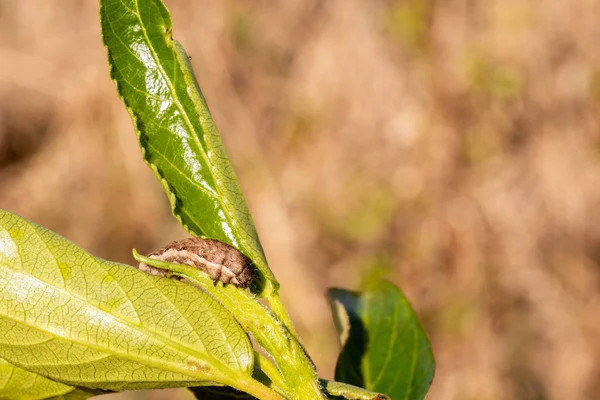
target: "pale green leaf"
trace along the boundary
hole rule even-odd
[[[265,373],[271,381],[271,388],[286,398],[303,399],[318,399],[323,397],[314,366],[300,342],[295,337],[276,317],[273,312],[264,306],[249,292],[232,285],[215,284],[204,271],[191,266],[160,261],[139,255],[134,249],[134,257],[138,260],[154,267],[170,271],[171,275],[179,277],[201,288],[219,300],[234,316],[246,332],[250,334],[256,343],[269,354],[269,358],[257,355],[255,367]]]
[[[68,400],[84,400],[96,394],[57,382],[28,371],[16,367],[4,360],[0,359],[0,399],[13,400],[57,400],[61,399]]]
[[[65,239],[31,222],[5,211],[0,211],[0,332],[0,356],[12,364],[32,372],[75,386],[113,390],[200,385],[218,383],[239,387],[246,382],[253,382],[250,377],[253,366],[253,350],[246,335],[230,313],[208,294],[181,282],[150,276],[132,267],[95,258]]]

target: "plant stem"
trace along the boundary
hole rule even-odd
[[[280,395],[263,384],[259,382],[251,377],[243,375],[238,375],[235,379],[223,380],[223,383],[225,383],[229,386],[249,394],[261,400],[285,400],[285,398]]]
[[[220,282],[216,285],[205,272],[190,266],[165,262],[141,256],[135,251],[134,256],[137,260],[152,266],[170,271],[171,275],[180,277],[204,290],[215,297],[230,311],[246,332],[250,333],[255,340],[272,357],[278,369],[272,368],[270,372],[284,389],[280,390],[290,399],[301,400],[326,399],[320,387],[315,369],[304,348],[296,336],[277,317],[274,310],[269,309],[258,301],[252,294],[233,285],[224,285]],[[288,317],[277,295],[274,302],[280,313]],[[282,380],[276,378],[280,373]]]
[[[274,294],[267,297],[271,308],[277,317],[287,328],[294,336],[298,337],[292,322],[288,314],[281,301],[281,299],[278,294]]]
[[[255,366],[261,370],[271,381],[271,386],[276,391],[282,395],[286,394],[285,390],[286,386],[282,376],[280,372],[270,360],[266,357],[260,353],[255,351],[254,358],[255,362]]]

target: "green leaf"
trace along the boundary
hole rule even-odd
[[[258,354],[255,358],[255,367],[265,374],[270,381],[270,387],[284,397],[298,399],[315,399],[324,398],[319,383],[315,369],[304,348],[296,338],[277,318],[271,311],[258,301],[256,297],[247,291],[232,285],[215,284],[206,272],[187,265],[171,263],[153,259],[139,255],[134,249],[134,257],[139,261],[151,266],[169,271],[169,275],[179,277],[199,287],[220,301],[234,316],[245,331],[249,333],[257,344],[272,357],[268,358]]]
[[[87,392],[83,390],[54,381],[36,374],[16,367],[4,360],[0,359],[0,399],[23,400],[44,400],[48,399],[81,400],[91,397],[98,393]]]
[[[162,183],[169,197],[174,214],[191,234],[219,240],[237,248],[252,260],[259,273],[252,285],[254,291],[265,297],[277,292],[279,286],[268,266],[254,225],[236,177],[196,79],[187,55],[179,43],[172,39],[170,14],[160,0],[101,0],[101,20],[103,41],[107,49],[112,79],[133,120],[145,160]]]
[[[321,382],[324,387],[326,393],[331,397],[328,398],[340,398],[350,400],[389,400],[389,397],[381,393],[372,392],[359,387],[340,382],[333,381],[321,380]]]
[[[272,392],[251,378],[253,366],[253,350],[247,336],[229,312],[210,295],[182,282],[150,276],[132,267],[95,258],[65,239],[38,225],[5,211],[0,211],[0,332],[0,356],[13,365],[70,385],[109,390],[115,390],[220,384],[267,393]]]
[[[398,288],[385,280],[368,286],[366,291],[360,294],[340,289],[331,289],[328,294],[331,304],[343,347],[336,368],[336,380],[388,395],[391,399],[406,399],[411,400],[424,399],[434,375],[434,361],[428,339],[410,305]]]

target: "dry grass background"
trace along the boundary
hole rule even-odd
[[[167,0],[175,23],[174,35],[186,47],[239,176],[273,270],[282,283],[282,295],[322,375],[331,378],[338,349],[324,293],[330,285],[356,288],[366,272],[379,267],[408,294],[430,335],[438,365],[429,400],[512,399],[584,400],[600,398],[600,46],[599,0],[487,0],[326,0],[249,1]],[[185,234],[175,223],[162,190],[141,160],[129,117],[115,94],[99,36],[97,1],[73,0],[0,0],[0,206],[51,228],[99,256],[132,264],[131,247],[147,252]],[[109,395],[107,399],[189,399],[183,390]]]

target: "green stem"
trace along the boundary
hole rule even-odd
[[[255,352],[255,367],[259,368],[271,381],[271,387],[281,395],[286,395],[285,389],[286,385],[280,372],[270,360],[259,352]]]
[[[261,400],[285,400],[285,397],[283,397],[260,382],[256,380],[251,377],[243,375],[239,375],[234,379],[223,379],[222,383],[244,392],[253,396]]]
[[[290,394],[289,399],[300,400],[326,399],[320,387],[315,369],[305,350],[296,337],[277,317],[274,312],[264,306],[250,293],[233,285],[224,285],[220,282],[214,283],[207,274],[200,270],[190,266],[165,262],[152,259],[139,255],[134,249],[134,256],[137,260],[152,266],[170,271],[172,275],[183,278],[199,287],[215,297],[231,312],[246,332],[250,333],[259,345],[272,356],[283,379],[277,386],[282,385],[286,389],[281,391]],[[275,303],[279,309],[284,311],[278,297]]]
[[[347,399],[362,400],[371,400],[375,399],[382,400],[391,400],[388,396],[381,393],[369,391],[365,389],[351,385],[345,383],[320,379],[321,384],[324,388],[326,393],[331,396],[342,397]]]
[[[294,336],[298,337],[292,322],[287,312],[282,303],[281,299],[277,293],[268,296],[267,299],[269,302],[271,308],[277,317],[287,328]]]

